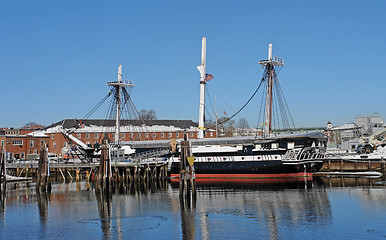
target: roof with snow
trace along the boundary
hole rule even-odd
[[[343,130],[347,130],[358,129],[359,127],[354,123],[346,123],[346,124],[336,127],[332,128],[331,131]]]
[[[151,126],[155,125],[160,126],[172,126],[182,128],[198,127],[198,123],[196,123],[190,120],[120,120],[121,126],[144,126],[142,125]],[[76,119],[65,119],[49,126],[46,128],[51,128],[60,125],[65,129],[72,128],[79,124],[82,124],[86,126],[95,126],[114,127],[116,123],[115,124],[115,120],[109,119],[111,120],[101,119],[91,119],[83,120],[74,118]]]
[[[163,132],[167,131],[171,132],[176,131],[197,131],[198,124],[190,120],[120,120],[121,128],[120,132]],[[115,120],[95,119],[79,120],[81,119],[64,119],[45,128],[37,132],[42,132],[38,134],[53,133],[61,132],[60,131],[61,128],[68,130],[77,128],[75,132],[81,133],[82,132],[115,132]]]

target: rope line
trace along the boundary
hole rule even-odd
[[[217,124],[218,127],[219,125],[224,123],[230,120],[243,110],[246,106],[253,98],[256,94],[260,88],[262,84],[263,81],[261,81],[258,87],[253,94],[245,104],[235,113],[229,118]]]

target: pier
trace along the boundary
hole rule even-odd
[[[165,162],[156,162],[143,164],[129,163],[117,163],[111,162],[112,175],[111,176],[113,180],[126,181],[141,181],[160,179],[167,179],[167,168]],[[80,181],[84,180],[93,181],[97,179],[97,175],[99,171],[100,163],[82,163],[76,164],[54,163],[50,163],[50,180],[59,182],[70,181]],[[30,163],[26,161],[25,163],[9,164],[7,166],[8,173],[15,177],[32,179],[33,181],[37,180],[38,172],[38,163]]]
[[[359,158],[361,159],[353,158],[346,158],[332,157],[325,160],[320,172],[326,172],[324,173],[333,172],[344,172],[348,173],[353,172],[378,172],[384,174],[385,170],[386,161],[382,158],[377,159]]]

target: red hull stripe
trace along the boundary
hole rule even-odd
[[[246,179],[229,179],[231,178],[225,179],[218,179],[220,178],[213,179],[195,179],[195,182],[198,184],[222,183],[240,183],[244,184],[259,183],[288,183],[297,182],[310,181],[314,178],[311,177],[295,178],[291,177],[293,178],[260,178],[250,179],[252,178]],[[171,179],[171,183],[176,183],[180,182],[178,178]]]
[[[196,181],[205,182],[215,182],[221,180],[225,182],[228,181],[234,182],[235,181],[239,182],[246,181],[250,182],[252,179],[252,182],[271,182],[272,180],[279,181],[281,180],[286,181],[290,178],[307,178],[309,181],[312,177],[312,173],[307,173],[301,172],[303,173],[298,173],[276,174],[195,174]],[[179,174],[171,174],[171,181],[174,182],[179,181]]]
[[[201,178],[280,178],[299,177],[312,177],[312,173],[307,173],[301,172],[303,173],[296,173],[276,174],[197,174],[195,175],[196,179]],[[179,174],[171,174],[172,179],[173,178],[179,178]]]

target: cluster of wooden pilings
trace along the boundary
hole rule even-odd
[[[192,199],[194,205],[196,198],[196,188],[195,181],[194,162],[194,158],[191,153],[190,144],[187,140],[187,136],[185,133],[184,137],[184,141],[181,141],[181,146],[180,169],[180,175],[179,190],[179,194],[181,202],[185,199],[188,205]]]
[[[132,164],[134,163],[121,164],[117,165],[111,163],[111,159],[109,159],[108,149],[107,145],[103,145],[101,150],[100,165],[99,163],[98,175],[94,177],[96,177],[97,187],[104,191],[111,192],[115,189],[125,186],[139,190],[140,188],[144,189],[148,189],[150,185],[155,184],[153,183],[158,182],[160,186],[164,185],[166,188],[167,174],[167,165],[165,162],[159,163],[151,163],[146,164],[142,163]]]
[[[6,166],[5,156],[5,152],[3,147],[1,147],[0,155],[0,198],[4,198],[2,197],[5,196],[6,186],[7,181],[6,176],[6,172],[5,170]],[[2,182],[3,184],[2,186],[1,184]]]
[[[48,156],[48,149],[46,145],[47,144],[43,144],[40,154],[38,164],[37,174],[36,191],[47,192],[51,192],[51,188],[50,171]]]

